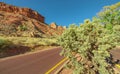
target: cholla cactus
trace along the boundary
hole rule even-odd
[[[74,71],[74,74],[114,74],[114,72],[111,65],[110,65],[106,62],[106,58],[110,57],[109,50],[113,48],[118,44],[117,39],[116,33],[111,33],[109,29],[104,28],[104,25],[100,25],[100,24],[88,21],[80,25],[81,26],[72,25],[65,31],[59,39],[59,42],[63,49],[61,53],[62,54],[70,59],[71,64]],[[82,58],[77,58],[75,57],[78,56]]]

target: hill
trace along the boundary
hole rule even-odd
[[[62,33],[62,32],[66,29],[61,26],[58,26],[54,23],[53,23],[50,25],[46,24],[44,20],[45,20],[45,17],[40,14],[37,12],[29,8],[22,8],[11,5],[6,4],[2,2],[0,2],[0,36],[9,36],[22,37],[20,36],[25,37],[42,37],[46,36],[44,37],[48,36],[61,35]]]

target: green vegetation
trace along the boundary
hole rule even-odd
[[[9,46],[13,43],[9,41],[8,41],[5,39],[0,37],[0,52],[8,46]]]
[[[116,4],[111,6],[107,6],[107,10],[105,7],[102,12],[100,12],[98,16],[93,18],[93,20],[91,21],[88,19],[84,21],[84,23],[79,26],[73,25],[70,26],[62,35],[58,40],[59,44],[63,47],[63,49],[61,53],[63,55],[66,57],[68,57],[70,61],[69,67],[73,69],[73,73],[76,74],[115,74],[114,70],[113,69],[114,64],[112,64],[112,65],[107,62],[107,58],[108,60],[110,56],[109,50],[111,50],[115,47],[120,45],[120,22],[119,24],[120,16],[120,3],[118,3]]]
[[[7,41],[11,41],[12,43],[26,46],[33,46],[37,45],[46,46],[50,46],[54,44],[58,45],[56,43],[56,39],[54,38],[55,39],[45,38],[38,38],[24,37],[1,37],[2,39],[6,39]]]
[[[113,26],[118,25],[120,24],[120,2],[118,3],[117,3],[113,5],[109,6],[105,6],[103,10],[102,11],[98,13],[98,19],[100,19],[100,22],[105,25],[106,28],[108,29],[112,29]]]
[[[26,31],[27,30],[27,26],[24,24],[19,26],[18,25],[18,29],[21,31]]]
[[[24,37],[0,37],[0,58],[7,57],[13,55],[23,54],[24,53],[31,52],[39,50],[42,50],[47,48],[56,47],[57,46],[56,39],[57,38],[51,39],[53,38],[49,39],[51,38],[38,38]]]

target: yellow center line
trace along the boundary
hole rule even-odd
[[[61,64],[66,60],[68,59],[66,58],[65,58],[59,62],[54,66],[45,73],[46,74],[50,74],[50,72],[51,72]]]

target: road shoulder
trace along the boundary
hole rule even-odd
[[[3,58],[0,58],[0,61],[5,60],[11,59],[24,56],[29,55],[36,54],[34,53],[39,53],[44,51],[51,50],[57,48],[61,48],[59,45],[58,47],[46,48],[38,51],[30,52],[22,54],[12,56]]]

